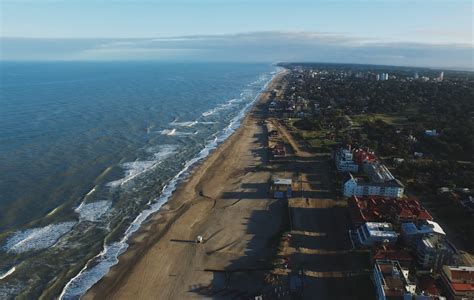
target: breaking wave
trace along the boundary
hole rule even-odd
[[[12,274],[16,271],[16,267],[13,267],[11,268],[6,272],[2,274],[0,274],[0,280],[1,280],[7,277]]]
[[[125,176],[123,178],[107,183],[107,186],[112,187],[112,188],[121,186],[152,169],[162,162],[165,159],[171,156],[176,153],[177,146],[173,145],[164,145],[159,147],[157,152],[153,153],[153,160],[148,160],[140,161],[126,162],[121,165],[125,172]],[[146,151],[150,152],[151,147]]]
[[[173,126],[188,127],[192,127],[200,122],[196,121],[192,121],[182,122],[177,122],[177,120],[175,120],[169,124]]]
[[[132,234],[136,232],[144,221],[151,215],[159,210],[169,199],[176,189],[177,185],[189,175],[192,167],[205,158],[221,143],[234,133],[239,126],[242,119],[251,106],[255,103],[261,93],[277,73],[273,72],[271,78],[265,77],[261,77],[259,82],[266,80],[267,82],[260,90],[255,97],[244,106],[235,117],[231,119],[227,126],[216,134],[214,134],[212,139],[209,139],[197,155],[184,163],[183,167],[162,189],[159,197],[150,201],[148,207],[139,214],[129,226],[120,240],[109,244],[104,244],[103,249],[100,253],[86,263],[82,270],[66,284],[61,293],[58,299],[78,299],[99,280],[108,273],[111,267],[118,263],[118,257],[127,250],[129,246],[128,241]],[[153,165],[149,162],[144,162],[140,168],[130,168],[131,164],[127,165],[127,176],[136,176],[145,170]],[[204,116],[212,114],[223,108],[232,105],[237,101],[233,99],[224,104],[214,109],[202,114]],[[163,130],[161,134],[172,135],[176,135],[177,129],[171,130]]]
[[[238,99],[232,99],[222,104],[220,104],[214,108],[211,109],[203,113],[202,114],[203,117],[206,117],[215,114],[220,111],[231,108],[231,107],[236,104],[234,103],[241,102],[245,99],[240,98]]]

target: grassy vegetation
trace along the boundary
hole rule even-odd
[[[352,116],[351,117],[353,124],[354,127],[361,127],[364,123],[369,122],[374,122],[378,120],[380,120],[388,124],[393,125],[403,125],[407,120],[407,116],[402,114],[385,114],[379,113],[377,114],[360,114]]]
[[[324,152],[330,152],[331,147],[337,143],[335,140],[330,138],[329,135],[334,131],[329,129],[309,130],[304,130],[297,126],[295,126],[295,122],[299,122],[298,118],[293,120],[289,121],[288,126],[294,131],[295,131],[299,138],[305,141],[312,147],[317,148]]]

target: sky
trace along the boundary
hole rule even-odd
[[[1,18],[0,24],[1,60],[92,60],[115,59],[258,61],[292,61],[357,62],[383,64],[437,66],[473,69],[473,0],[241,0],[0,0]]]

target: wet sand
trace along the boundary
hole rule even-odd
[[[259,290],[268,260],[275,255],[276,248],[274,243],[278,243],[287,212],[284,202],[268,198],[268,194],[271,169],[263,167],[267,159],[266,136],[263,127],[259,124],[264,118],[264,104],[268,101],[269,93],[264,91],[256,105],[242,122],[240,128],[199,166],[193,172],[189,179],[181,185],[166,205],[146,222],[130,242],[130,247],[119,259],[119,263],[82,298],[85,299],[182,299],[206,297],[207,296],[228,298],[229,294],[219,294],[220,289],[230,293],[226,288],[232,279],[232,286],[251,293]],[[284,73],[280,73],[269,85],[267,91],[272,90],[280,81]],[[201,244],[195,244],[195,238],[201,234],[205,241]]]

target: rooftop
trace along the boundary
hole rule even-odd
[[[404,198],[400,199],[377,197],[365,197],[359,198],[354,196],[348,199],[351,216],[354,222],[358,223],[361,222],[389,221],[395,215],[405,219],[412,219],[420,221],[432,220],[432,217],[428,212],[417,200]]]
[[[414,259],[412,255],[408,250],[402,249],[378,248],[380,249],[375,250],[373,257],[374,260],[384,260],[397,261],[399,262],[401,266],[409,267],[411,263]]]
[[[453,289],[458,292],[465,292],[474,291],[474,267],[464,266],[443,266],[443,273],[450,283],[452,288]]]
[[[389,181],[380,182],[368,181],[363,180],[363,178],[357,178],[350,174],[350,176],[349,180],[354,180],[358,185],[363,186],[371,186],[390,187],[398,187],[403,188],[404,186],[398,179],[394,179]]]
[[[392,224],[388,223],[374,222],[366,222],[364,226],[368,229],[369,233],[371,236],[382,237],[398,237],[397,233],[394,230]]]
[[[434,233],[442,235],[447,235],[439,224],[433,221],[427,220],[426,223],[418,227],[413,223],[405,223],[401,225],[402,231],[403,233],[407,235],[424,234]]]
[[[386,297],[402,297],[409,291],[408,272],[407,270],[402,269],[398,262],[394,261],[390,261],[376,261],[376,269],[380,272],[383,282],[381,282]]]
[[[424,292],[434,296],[439,296],[440,294],[438,287],[434,278],[429,275],[423,275],[418,277],[417,278],[417,284],[420,290]]]
[[[292,183],[292,179],[287,178],[283,178],[275,177],[273,179],[273,184],[276,185],[291,185]]]
[[[365,164],[365,167],[367,174],[372,182],[382,183],[383,182],[388,182],[394,180],[395,178],[391,173],[386,166],[378,162],[369,162]]]

